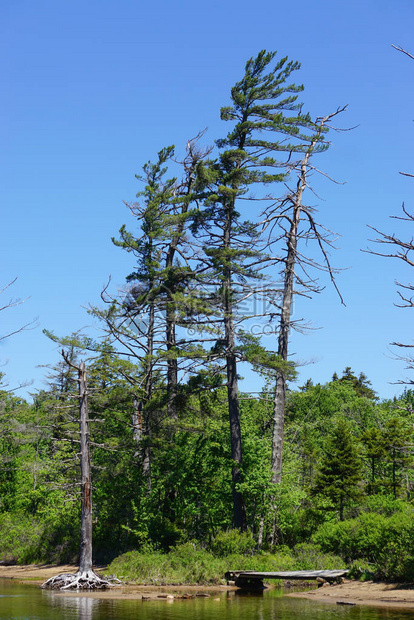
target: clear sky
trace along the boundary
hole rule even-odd
[[[332,135],[332,148],[318,159],[319,167],[346,185],[341,186],[314,179],[320,222],[341,234],[333,263],[346,269],[337,278],[347,306],[343,308],[331,287],[312,301],[297,300],[294,318],[305,317],[315,329],[305,336],[294,336],[292,350],[303,364],[299,384],[308,378],[324,383],[346,366],[366,373],[380,397],[391,397],[403,389],[393,383],[407,376],[403,363],[394,360],[388,344],[393,341],[412,342],[412,311],[394,308],[397,298],[393,280],[414,281],[414,274],[399,263],[362,253],[372,235],[366,224],[410,238],[413,233],[388,217],[399,212],[403,200],[414,212],[413,180],[398,174],[399,170],[413,173],[414,61],[391,48],[392,43],[414,52],[414,3],[410,0],[329,0],[297,0],[293,4],[267,0],[255,4],[246,0],[200,3],[193,1],[72,0],[64,3],[53,0],[6,0],[0,3],[1,104],[0,191],[2,233],[0,249],[1,285],[19,277],[9,295],[3,293],[1,306],[10,297],[30,298],[20,306],[0,313],[0,333],[5,333],[37,316],[39,327],[2,342],[0,354],[11,388],[24,380],[34,381],[29,391],[41,387],[45,369],[37,366],[56,363],[59,356],[55,345],[42,334],[42,327],[64,336],[92,323],[84,308],[99,301],[99,295],[110,274],[119,287],[133,267],[130,257],[110,243],[123,223],[134,227],[123,201],[132,201],[140,187],[134,176],[164,145],[175,144],[181,154],[188,139],[208,126],[207,143],[229,131],[219,118],[219,108],[229,103],[229,89],[243,74],[245,61],[262,49],[273,50],[303,64],[294,81],[306,85],[302,100],[313,115],[324,115],[347,103],[349,111],[340,118],[341,126],[359,126],[355,131]]]

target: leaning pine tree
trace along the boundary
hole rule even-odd
[[[222,327],[212,354],[219,352],[226,362],[228,402],[233,476],[234,526],[244,530],[246,526],[244,500],[241,493],[242,451],[237,363],[249,360],[248,350],[256,350],[254,364],[259,361],[265,366],[267,362],[277,375],[285,378],[288,368],[286,346],[281,346],[269,355],[259,346],[252,346],[252,338],[246,338],[245,321],[268,320],[264,312],[246,312],[242,306],[248,301],[251,307],[259,308],[264,305],[259,303],[269,297],[274,310],[274,316],[284,314],[279,304],[280,286],[271,283],[274,265],[285,265],[285,258],[273,253],[275,217],[285,224],[291,216],[284,214],[285,205],[279,205],[272,194],[263,189],[284,180],[295,165],[291,160],[294,153],[306,154],[320,151],[328,148],[323,139],[325,131],[324,124],[314,123],[308,114],[302,114],[302,105],[296,100],[303,87],[288,82],[292,73],[300,67],[299,63],[283,58],[271,66],[277,53],[263,51],[246,63],[245,75],[231,90],[232,105],[221,109],[221,119],[235,123],[227,138],[216,141],[221,153],[217,159],[199,170],[199,181],[205,184],[204,206],[196,219],[195,236],[204,240],[204,264],[209,264],[214,293],[211,297],[217,308],[217,318],[221,314]],[[255,205],[263,205],[248,222],[243,219],[242,212],[247,207],[250,214]],[[217,322],[209,328],[218,331]],[[282,232],[279,238],[285,238],[282,224]],[[260,215],[260,210],[265,212],[264,219]]]

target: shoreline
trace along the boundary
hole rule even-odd
[[[362,582],[346,580],[342,583],[330,586],[326,584],[318,589],[312,589],[299,592],[288,592],[286,596],[331,604],[356,605],[388,607],[408,609],[414,609],[414,584],[392,584],[372,581]],[[126,584],[109,590],[93,591],[68,591],[50,590],[54,595],[73,596],[82,596],[107,599],[166,600],[171,602],[176,598],[194,598],[206,596],[210,593],[213,598],[215,593],[235,591],[239,588],[233,586],[215,585],[202,586],[196,585],[142,585]],[[0,565],[0,579],[12,580],[18,583],[39,586],[49,578],[62,572],[76,572],[79,567],[71,565],[47,565]],[[98,572],[104,571],[106,567],[95,567]]]
[[[398,584],[368,581],[364,582],[345,580],[344,583],[332,585],[327,584],[315,590],[300,592],[294,592],[287,594],[287,596],[331,604],[382,607],[410,609],[414,609],[414,584]]]
[[[147,601],[154,600],[171,602],[175,599],[194,599],[217,595],[224,592],[229,592],[239,590],[235,586],[219,585],[142,585],[127,583],[106,590],[73,590],[61,591],[57,589],[44,590],[54,596],[82,597],[117,600],[121,599],[140,600]],[[9,580],[20,584],[40,586],[48,579],[60,573],[76,573],[79,567],[75,565],[0,565],[0,579]],[[106,567],[99,566],[93,568],[97,573],[103,575]]]

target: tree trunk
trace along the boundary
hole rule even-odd
[[[151,449],[150,440],[152,432],[151,410],[147,407],[150,403],[152,395],[153,369],[154,337],[155,311],[155,303],[151,300],[149,310],[147,341],[147,347],[145,383],[144,389],[145,393],[145,400],[143,408],[143,426],[144,434],[142,458],[142,470],[144,478],[146,482],[148,491],[151,491]],[[150,292],[154,288],[154,283],[150,282]]]
[[[276,382],[273,409],[273,421],[272,444],[271,470],[272,474],[272,482],[276,484],[281,483],[284,431],[285,406],[286,384],[286,380],[283,372],[278,371],[276,377]]]
[[[288,357],[288,347],[293,295],[294,273],[297,245],[297,236],[300,216],[302,192],[297,197],[297,203],[295,207],[290,230],[288,236],[288,246],[287,255],[285,263],[285,272],[282,309],[281,313],[277,352],[283,361],[287,361]],[[281,482],[283,449],[284,427],[286,392],[286,379],[283,371],[278,371],[276,375],[276,381],[273,408],[272,456],[271,461],[272,481],[277,484]]]
[[[393,495],[395,500],[397,498],[397,494],[396,487],[397,487],[396,480],[396,452],[395,447],[393,447],[392,452],[392,479]]]
[[[260,517],[260,518],[257,541],[257,547],[258,551],[261,551],[263,543],[264,527],[264,517],[263,513]]]
[[[176,328],[175,303],[169,299],[166,305],[166,336],[167,358],[167,416],[173,420],[178,420],[176,401],[178,381],[178,362],[175,356],[176,344]],[[168,296],[171,297],[171,291],[168,291]]]
[[[78,371],[79,395],[79,415],[80,449],[81,489],[81,508],[80,551],[79,569],[76,574],[62,573],[49,579],[43,584],[41,588],[62,589],[105,589],[111,585],[108,581],[95,574],[92,568],[92,493],[89,434],[89,418],[87,392],[86,364],[82,361],[79,366],[75,366],[63,355],[66,362]]]
[[[227,385],[230,427],[231,449],[231,457],[233,462],[232,473],[233,508],[234,512],[234,527],[244,531],[246,530],[246,515],[244,502],[242,494],[236,487],[241,481],[241,473],[240,468],[242,464],[241,429],[240,425],[239,405],[236,361],[233,356],[227,355]]]
[[[295,193],[293,197],[293,208],[290,228],[287,234],[287,253],[285,263],[283,297],[279,328],[278,347],[277,353],[284,362],[288,360],[288,350],[290,323],[292,308],[295,267],[297,255],[298,232],[301,216],[303,194],[307,183],[307,168],[310,156],[316,141],[315,139],[301,163],[300,173]],[[275,393],[273,407],[272,453],[271,462],[272,481],[276,484],[281,483],[282,473],[283,443],[286,393],[286,379],[284,373],[280,371],[276,375]]]
[[[230,426],[231,456],[233,461],[232,476],[233,509],[234,515],[234,527],[244,531],[247,527],[245,506],[243,497],[237,486],[241,481],[242,449],[239,403],[237,364],[235,349],[235,336],[233,316],[231,269],[227,263],[224,269],[225,280],[223,288],[224,306],[224,327],[226,358],[228,404]],[[226,226],[224,233],[224,248],[230,248],[231,213],[228,209]]]
[[[137,445],[140,446],[143,436],[142,406],[142,402],[135,398],[133,404],[134,409],[132,415],[132,420],[133,438]]]
[[[178,381],[178,361],[175,356],[176,346],[176,303],[174,299],[174,294],[176,291],[176,281],[169,279],[169,271],[173,268],[176,252],[181,242],[186,223],[184,217],[187,213],[189,208],[189,199],[193,190],[196,166],[198,162],[204,155],[195,148],[195,144],[204,132],[203,132],[194,139],[188,142],[187,149],[187,156],[184,161],[184,165],[186,172],[186,177],[185,184],[183,188],[183,194],[186,198],[182,204],[181,211],[182,218],[179,220],[174,234],[169,245],[166,257],[165,264],[168,284],[167,288],[166,319],[167,374],[167,414],[170,419],[178,420],[176,401]]]
[[[91,569],[92,565],[92,498],[91,475],[89,437],[89,421],[88,412],[87,389],[86,370],[84,362],[81,362],[79,369],[79,398],[80,402],[79,409],[80,441],[81,477],[81,533],[80,556],[80,564],[79,568],[80,572],[85,573]]]

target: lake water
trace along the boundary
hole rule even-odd
[[[341,606],[285,597],[280,590],[268,590],[258,595],[248,595],[231,592],[215,593],[209,598],[167,601],[163,600],[115,600],[91,598],[41,590],[38,586],[21,585],[5,580],[0,580],[0,620],[158,620],[394,620],[414,620],[414,612],[395,609],[371,608],[360,606]]]

